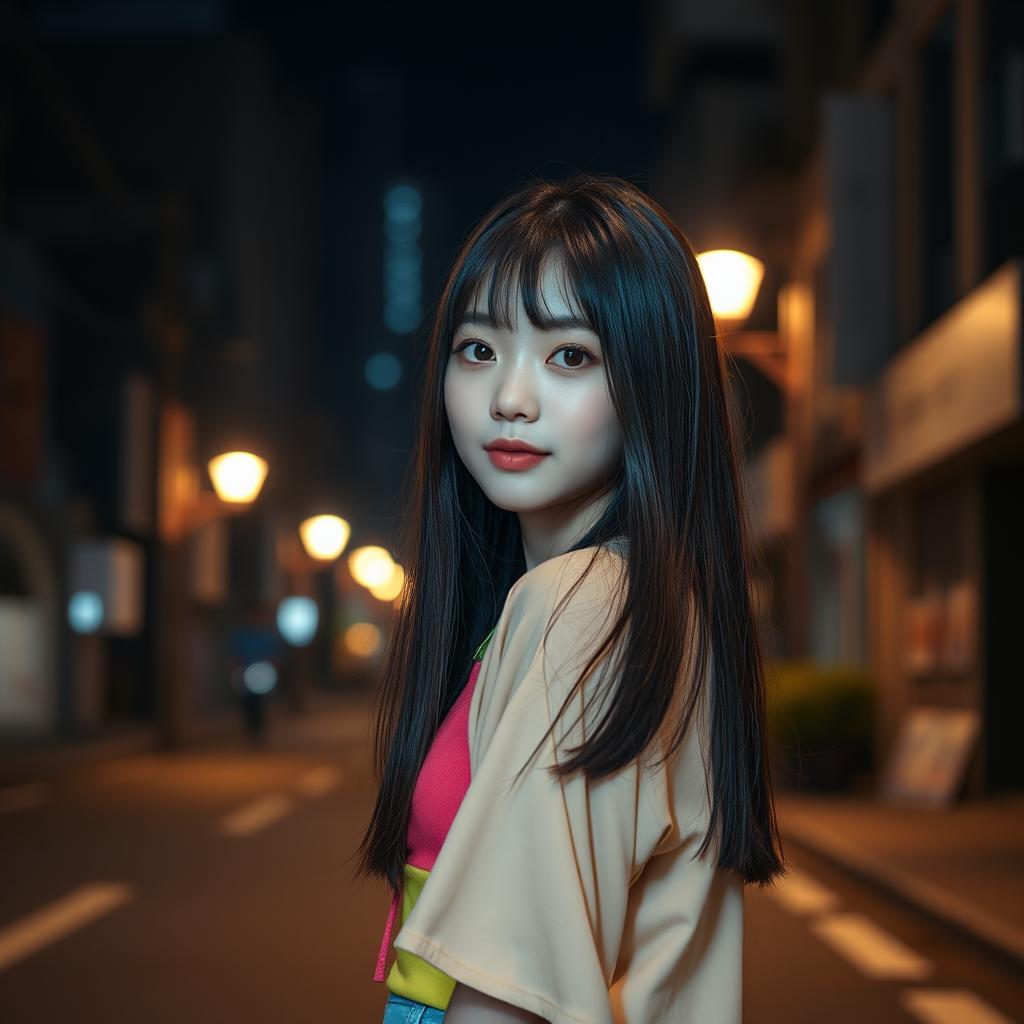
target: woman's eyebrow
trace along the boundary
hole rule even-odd
[[[553,331],[579,330],[594,333],[593,328],[585,321],[571,314],[544,317],[541,325],[541,329]],[[494,329],[496,324],[492,316],[487,312],[469,312],[459,322],[457,329],[462,329],[468,326],[482,326]]]

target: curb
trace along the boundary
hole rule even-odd
[[[830,832],[807,822],[791,820],[782,824],[783,832],[786,839],[880,889],[945,926],[954,928],[1010,962],[1017,970],[1024,968],[1024,932],[963,900],[870,854]]]

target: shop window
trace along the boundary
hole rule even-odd
[[[925,680],[961,677],[973,667],[975,654],[977,598],[975,580],[969,577],[966,552],[968,526],[963,485],[953,485],[921,492],[914,501],[911,588],[907,610],[907,669],[911,675]]]

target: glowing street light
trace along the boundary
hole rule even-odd
[[[399,564],[393,563],[391,578],[382,584],[368,586],[370,593],[377,599],[384,602],[391,601],[398,597],[402,590],[405,579],[405,572]]]
[[[347,627],[342,635],[344,648],[351,654],[361,658],[367,658],[377,652],[383,641],[383,637],[379,628],[371,622],[357,622]]]
[[[267,461],[252,453],[236,451],[219,455],[208,462],[208,469],[216,492],[221,501],[234,504],[247,504],[253,502],[260,492],[267,475],[268,467]]]
[[[348,542],[351,532],[350,524],[341,517],[330,514],[320,514],[306,519],[299,525],[299,531],[302,542],[308,554],[315,559],[323,561],[332,561],[341,554]]]
[[[348,562],[349,570],[354,580],[368,589],[386,584],[393,578],[395,564],[388,551],[382,547],[369,545],[358,548],[350,556]]]
[[[705,251],[696,256],[703,276],[714,315],[719,319],[740,322],[748,318],[755,302],[764,274],[764,263],[749,255],[735,250],[722,249]]]

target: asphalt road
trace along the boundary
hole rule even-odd
[[[0,790],[0,1020],[5,1024],[141,1024],[241,1022],[248,1024],[379,1024],[386,992],[371,980],[389,902],[382,888],[354,878],[353,855],[371,808],[366,716],[359,704],[347,704],[298,721],[275,707],[267,746],[251,747],[239,737],[178,753],[120,757],[66,775]],[[748,889],[744,963],[744,1023],[999,1024],[1024,1020],[1024,982],[975,946],[791,847],[792,876],[771,893]]]

